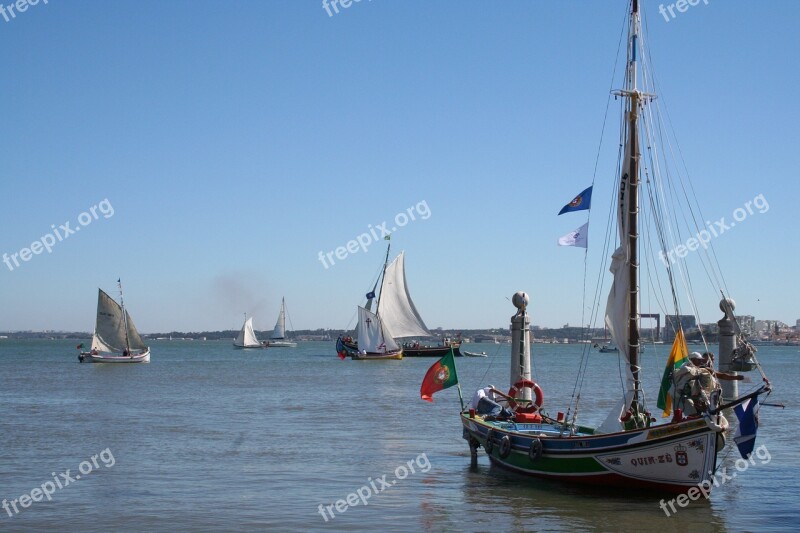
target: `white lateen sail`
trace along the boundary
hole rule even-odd
[[[234,346],[242,348],[253,348],[262,347],[261,343],[257,339],[252,325],[253,317],[251,317],[246,319],[242,328],[239,334],[234,342]]]
[[[383,353],[399,351],[399,347],[383,322],[381,318],[362,307],[359,306],[359,317],[357,330],[359,351],[370,353]]]
[[[388,324],[395,338],[416,337],[431,337],[432,335],[424,323],[413,302],[407,287],[404,265],[404,252],[402,252],[386,267],[378,306],[377,313],[386,324]]]

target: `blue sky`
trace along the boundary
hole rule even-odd
[[[239,328],[244,311],[254,315],[257,329],[271,328],[284,295],[294,328],[349,327],[384,257],[384,241],[325,268],[318,257],[424,201],[431,216],[411,221],[392,235],[393,251],[405,250],[408,282],[417,306],[430,327],[506,327],[513,310],[508,298],[518,289],[532,294],[533,323],[548,326],[580,323],[584,257],[582,250],[557,247],[557,238],[586,222],[585,214],[554,215],[591,182],[625,7],[621,1],[361,1],[329,17],[319,1],[127,1],[105,2],[50,0],[0,23],[2,113],[0,155],[5,197],[0,215],[0,253],[15,254],[60,225],[107,199],[113,210],[13,270],[0,263],[0,330],[37,329],[91,330],[99,286],[115,295],[117,277],[122,277],[128,306],[142,332]],[[715,220],[762,193],[771,207],[713,242],[740,313],[793,323],[800,315],[797,275],[798,103],[795,97],[800,67],[796,32],[800,3],[789,1],[709,0],[665,21],[656,2],[643,1],[652,55],[665,99],[704,212]],[[617,113],[612,109],[595,187],[593,218],[605,221],[613,181]],[[719,319],[713,288],[701,300],[704,322]],[[589,243],[600,244],[602,229],[596,224]],[[601,269],[590,252],[590,280]]]

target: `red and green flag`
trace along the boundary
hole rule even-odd
[[[657,407],[663,409],[663,418],[669,417],[672,411],[672,399],[669,393],[673,380],[673,373],[683,365],[688,359],[688,347],[681,327],[679,328],[676,335],[664,372],[657,402]]]
[[[430,367],[423,380],[420,391],[421,399],[426,401],[433,402],[432,395],[437,392],[450,387],[458,383],[453,351],[451,347],[450,352]]]

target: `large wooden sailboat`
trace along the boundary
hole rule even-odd
[[[734,386],[721,387],[719,380],[727,375],[713,369],[713,363],[691,363],[682,331],[677,332],[662,384],[666,402],[663,415],[673,417],[660,425],[649,409],[640,379],[642,368],[639,328],[640,316],[639,274],[640,262],[640,231],[665,228],[658,220],[650,225],[639,222],[641,188],[648,187],[648,215],[655,218],[664,214],[663,198],[651,196],[659,192],[659,181],[670,177],[659,174],[660,167],[651,160],[653,125],[646,122],[642,129],[639,123],[658,111],[650,108],[655,96],[639,90],[638,79],[646,88],[653,78],[637,72],[637,57],[650,58],[639,50],[643,45],[638,0],[632,0],[629,20],[625,88],[613,94],[622,99],[622,155],[617,181],[616,212],[617,246],[611,257],[612,284],[605,310],[605,321],[621,360],[621,389],[608,385],[610,397],[620,398],[601,426],[589,427],[577,423],[579,395],[557,416],[549,416],[545,408],[543,390],[531,374],[529,334],[528,297],[525,293],[515,293],[513,302],[518,311],[512,319],[511,391],[483,390],[483,396],[460,414],[464,438],[468,441],[474,462],[479,448],[483,448],[493,464],[521,474],[570,482],[685,493],[695,486],[707,497],[729,426],[722,410],[736,407],[740,436],[735,440],[743,457],[752,453],[756,424],[752,423],[760,397],[770,393],[770,385],[762,371],[763,382],[742,396]],[[725,315],[720,321],[720,362],[736,353],[737,339],[746,348],[748,344],[735,327],[734,303],[723,294],[720,306]],[[680,311],[676,277],[667,262],[668,281],[676,314]],[[670,250],[667,238],[662,232],[654,237],[661,250]],[[586,369],[578,369],[578,384],[582,384]],[[752,427],[752,435],[744,435],[746,427]],[[639,144],[645,144],[648,153],[643,154]],[[641,180],[646,171],[646,184]]]

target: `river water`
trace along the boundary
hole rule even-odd
[[[800,453],[790,433],[798,423],[798,347],[759,347],[758,355],[775,388],[769,402],[784,403],[788,408],[763,407],[757,443],[762,455],[744,469],[736,449],[721,452],[723,466],[737,475],[714,490],[709,501],[698,501],[667,516],[658,503],[662,496],[583,488],[521,477],[492,467],[481,449],[478,467],[472,468],[458,417],[459,403],[456,387],[437,393],[433,404],[419,400],[420,381],[434,359],[407,359],[400,361],[339,361],[332,343],[302,343],[296,349],[234,350],[229,342],[153,341],[152,363],[137,365],[78,365],[73,341],[0,341],[0,498],[7,500],[8,510],[0,509],[0,531],[340,531],[786,531],[800,529]],[[570,402],[581,345],[534,345],[534,372],[545,393],[545,408],[554,414]],[[616,355],[593,353],[582,391],[579,422],[597,424],[606,416],[620,381]],[[466,402],[476,389],[489,383],[505,389],[509,378],[509,345],[465,345],[468,351],[488,351],[488,358],[458,358],[458,373]],[[669,346],[650,347],[644,354],[644,384],[653,409]],[[742,384],[742,392],[757,385],[756,374],[750,373],[753,383]]]

